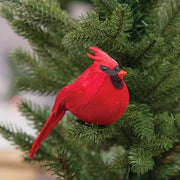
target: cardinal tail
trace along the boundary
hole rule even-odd
[[[61,92],[57,95],[54,106],[53,107],[52,112],[50,116],[43,127],[40,133],[33,143],[33,144],[30,151],[29,156],[32,160],[33,158],[33,156],[40,147],[41,144],[44,140],[50,133],[53,128],[55,128],[58,123],[62,118],[64,115],[66,110],[65,105],[65,101],[63,97]]]

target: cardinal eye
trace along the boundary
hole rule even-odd
[[[101,65],[100,68],[102,71],[105,71],[109,69],[108,67]]]
[[[98,68],[101,68],[99,69],[108,74],[109,74],[111,70],[107,67],[103,65],[102,65]]]
[[[120,69],[118,65],[113,69],[113,71],[118,72],[120,71]]]

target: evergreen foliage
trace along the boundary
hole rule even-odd
[[[179,94],[180,86],[179,74],[180,58],[180,0],[174,0],[111,0],[91,0],[96,9],[79,20],[72,19],[60,6],[58,1],[52,0],[1,0],[1,15],[6,18],[16,33],[28,39],[33,48],[33,53],[27,52],[20,48],[11,53],[11,58],[19,68],[21,72],[17,80],[16,84],[20,91],[30,92],[36,92],[42,95],[56,94],[65,85],[72,82],[92,63],[86,56],[89,46],[96,46],[107,52],[110,56],[117,60],[121,67],[129,73],[124,78],[130,93],[130,103],[126,112],[116,123],[106,126],[100,126],[88,124],[76,119],[72,114],[68,113],[53,131],[35,155],[34,161],[40,162],[61,179],[99,180],[120,179],[149,179],[160,180],[173,179],[180,179],[180,98]],[[29,120],[30,124],[38,134],[50,114],[50,107],[42,107],[24,99],[19,108],[23,115]],[[25,152],[25,160],[30,161],[27,154],[35,138],[12,125],[0,124],[0,133],[8,140]]]

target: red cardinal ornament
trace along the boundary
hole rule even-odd
[[[99,49],[95,47],[89,48],[94,51],[96,55],[87,54],[90,58],[95,59],[93,63],[86,71],[82,73],[74,83],[67,86],[62,89],[58,94],[55,101],[51,114],[49,118],[42,129],[38,137],[34,141],[30,151],[29,157],[32,159],[34,154],[39,148],[43,140],[49,135],[51,131],[58,123],[62,118],[67,110],[71,111],[76,117],[85,122],[90,123],[101,125],[107,125],[113,123],[119,119],[123,115],[127,108],[129,101],[129,93],[127,87],[125,83],[122,79],[127,73],[123,70],[119,68],[118,63],[107,54]]]

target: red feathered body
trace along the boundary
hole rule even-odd
[[[66,109],[71,111],[75,116],[82,120],[86,122],[95,124],[104,125],[110,124],[118,120],[122,116],[126,109],[128,105],[129,99],[129,95],[127,87],[123,81],[124,86],[122,90],[113,87],[112,83],[109,76],[91,71],[92,66],[86,71],[84,72],[83,76],[78,79],[71,85],[67,86],[67,93],[70,88],[66,101]]]
[[[45,124],[39,135],[34,142],[30,154],[30,158],[32,159],[34,154],[39,148],[42,141],[48,136],[50,132],[57,124],[62,118],[66,110],[71,111],[76,117],[85,122],[90,123],[101,125],[107,125],[112,123],[116,121],[123,115],[127,108],[129,101],[129,95],[127,87],[123,80],[116,80],[115,85],[121,81],[121,88],[118,88],[112,83],[115,76],[121,77],[121,69],[118,73],[114,73],[117,62],[111,58],[106,54],[102,51],[97,48],[93,47],[89,48],[95,51],[97,55],[93,56],[88,54],[88,56],[95,59],[95,62],[83,73],[79,77],[74,83],[67,86],[62,89],[58,94],[56,98],[55,103],[53,107],[52,112],[49,118]],[[100,59],[104,57],[103,61]],[[112,70],[114,67],[114,71]],[[99,70],[102,69],[103,71]]]

